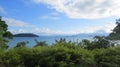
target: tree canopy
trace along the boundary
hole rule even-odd
[[[5,21],[2,20],[2,17],[0,17],[0,49],[4,49],[8,48],[7,44],[8,42],[7,38],[12,38],[12,34],[9,30],[8,32],[8,26]],[[5,39],[5,37],[6,37],[6,38]]]
[[[116,26],[109,35],[108,38],[108,39],[113,40],[120,40],[120,18],[116,20],[116,24],[118,24]]]

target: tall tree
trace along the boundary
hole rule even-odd
[[[12,38],[12,33],[10,31],[8,31],[8,26],[5,21],[2,20],[2,17],[0,17],[0,49],[7,49],[8,48],[8,45],[7,44],[8,44],[8,39],[11,39]],[[7,38],[9,38],[7,39]]]
[[[108,38],[111,40],[120,40],[120,18],[116,20],[116,22],[117,26],[113,29],[112,33],[109,34]]]

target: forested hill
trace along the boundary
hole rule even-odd
[[[13,35],[15,37],[40,37],[38,35],[31,33],[22,33]]]

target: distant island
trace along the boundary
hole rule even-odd
[[[13,35],[13,37],[40,37],[38,35],[31,33],[21,33]]]

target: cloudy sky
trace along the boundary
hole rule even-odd
[[[112,29],[116,26],[115,21],[115,20],[119,18],[120,14],[120,0],[0,0],[0,16],[2,16],[2,19],[6,21],[6,22],[9,26],[9,30],[13,33],[15,34],[18,33],[35,33],[41,35],[53,35],[58,34],[56,35],[62,34],[64,35],[69,34],[88,33],[103,32],[110,33]]]

